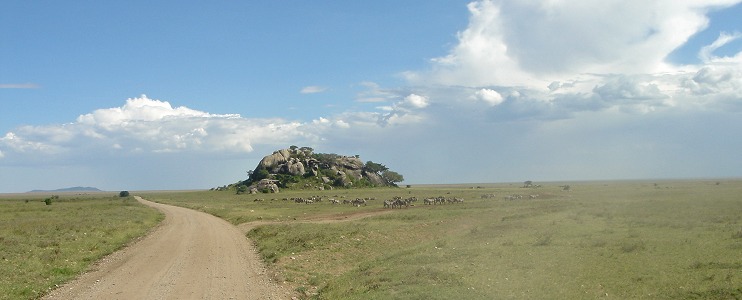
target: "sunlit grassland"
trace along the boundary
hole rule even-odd
[[[306,190],[286,190],[276,194],[246,194],[238,195],[230,191],[151,192],[135,193],[149,200],[185,207],[209,213],[226,220],[236,225],[247,222],[258,221],[288,221],[309,219],[321,216],[352,213],[362,211],[381,210],[382,200],[396,196],[414,196],[414,191],[401,188],[376,188],[374,189],[342,189],[330,191]],[[327,198],[334,198],[338,200],[374,197],[378,199],[370,201],[368,206],[359,208],[348,205],[331,205],[327,202]],[[308,198],[312,196],[322,196],[325,202],[312,204],[298,204],[286,199],[298,197]]]
[[[226,192],[205,192],[182,194],[152,194],[153,198],[210,212],[237,224],[256,220],[281,222],[257,227],[248,233],[271,268],[306,296],[321,299],[438,299],[548,298],[575,299],[611,298],[615,299],[742,298],[742,181],[679,181],[571,182],[569,192],[556,183],[544,184],[539,188],[522,188],[518,184],[438,186],[414,186],[410,188],[320,191],[294,191],[278,194],[236,195]],[[355,221],[332,223],[302,223],[296,222],[323,216],[340,216],[357,212],[382,210],[382,201],[394,196],[423,198],[432,196],[465,197],[465,203],[427,206],[418,201],[414,207]],[[311,195],[352,198],[375,197],[366,208],[322,203],[310,205],[293,203],[279,199]],[[505,200],[503,196],[512,194],[526,195],[523,200]],[[496,194],[495,199],[481,199],[483,194]]]
[[[115,251],[133,239],[143,235],[161,220],[162,216],[155,210],[142,205],[132,198],[124,198],[99,194],[91,195],[62,195],[57,199],[53,199],[50,206],[44,203],[44,196],[31,194],[0,196],[0,299],[36,299],[57,285],[69,280],[83,272],[94,262],[102,257]]]

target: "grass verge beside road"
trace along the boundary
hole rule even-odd
[[[119,249],[132,240],[145,234],[162,219],[162,215],[129,197],[105,196],[101,194],[87,195],[65,195],[52,199],[50,205],[45,205],[44,196],[32,194],[0,196],[0,299],[37,299],[56,286],[75,277],[100,258]]]

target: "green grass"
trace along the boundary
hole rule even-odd
[[[286,191],[279,194],[238,195],[228,192],[159,192],[143,195],[146,199],[188,207],[214,214],[236,224],[255,221],[267,223],[248,232],[275,276],[291,285],[306,298],[325,299],[491,299],[495,298],[638,299],[742,299],[742,181],[697,181],[570,182],[571,191],[562,191],[558,183],[545,184],[539,189],[524,189],[518,184],[457,185],[323,191]],[[43,196],[22,195],[0,198],[0,299],[33,299],[85,270],[93,262],[144,233],[162,218],[158,213],[129,198],[98,196],[64,196],[45,206]],[[321,223],[310,223],[318,219],[340,219],[358,213],[383,212],[382,201],[396,196],[421,198],[413,207],[354,221]],[[341,199],[374,197],[365,208],[321,203],[306,206],[281,199],[316,195]],[[422,205],[422,197],[464,197],[466,203],[430,206]],[[527,195],[521,200],[504,200],[505,194]],[[495,199],[481,199],[483,194],[497,194]]]
[[[56,286],[73,278],[85,270],[98,259],[120,248],[131,240],[144,234],[161,220],[162,216],[154,210],[140,204],[132,198],[97,196],[63,196],[52,201],[51,205],[45,205],[43,196],[21,195],[0,197],[0,299],[37,299]]]
[[[150,195],[160,201],[196,208],[222,217],[236,224],[257,220],[282,222],[278,224],[260,226],[248,233],[271,268],[307,298],[326,299],[491,299],[495,298],[624,299],[673,299],[742,298],[742,181],[666,181],[656,182],[570,182],[571,191],[563,191],[556,182],[536,189],[522,189],[519,184],[484,185],[477,189],[470,186],[415,186],[411,188],[321,191],[293,191],[279,194],[241,195],[219,192]],[[426,206],[419,202],[412,208],[350,222],[319,224],[294,222],[325,216],[339,216],[356,212],[381,210],[383,200],[395,196],[424,198],[431,196],[464,197],[464,204]],[[306,205],[287,202],[278,199],[310,195],[357,197],[376,197],[368,207],[321,204]],[[537,199],[506,200],[502,197],[511,194],[539,194]],[[497,194],[496,199],[481,199],[481,194]],[[253,202],[257,198],[265,198],[264,202]]]

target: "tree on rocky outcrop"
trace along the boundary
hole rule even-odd
[[[404,179],[402,175],[396,172],[388,170],[386,170],[381,173],[381,177],[385,180],[390,184],[396,186],[396,183],[404,181]]]
[[[368,172],[377,173],[375,174],[380,174],[383,172],[388,170],[388,168],[382,164],[371,162],[373,161],[367,161],[364,167],[364,170]]]
[[[257,182],[268,177],[270,173],[265,169],[263,168],[255,168],[257,169],[249,173],[250,176],[248,180],[250,182]]]

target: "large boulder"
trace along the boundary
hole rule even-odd
[[[363,162],[360,158],[347,156],[342,156],[344,157],[341,157],[336,160],[336,164],[344,168],[352,170],[360,170],[364,167],[364,163]]]
[[[379,175],[375,173],[371,172],[363,172],[363,175],[367,178],[369,182],[376,186],[382,186],[386,184],[385,180]]]
[[[259,181],[252,187],[251,188],[251,194],[253,188],[257,189],[259,191],[263,191],[267,190],[271,192],[272,193],[279,193],[279,188],[276,183],[278,182],[275,180],[267,179],[263,179]]]
[[[291,155],[287,151],[289,149],[284,149],[280,150],[274,152],[270,155],[265,156],[258,165],[258,169],[263,169],[268,170],[272,173],[276,173],[277,169],[287,162]]]
[[[302,162],[292,158],[286,165],[287,172],[292,175],[303,175],[305,172],[305,168]]]

